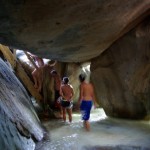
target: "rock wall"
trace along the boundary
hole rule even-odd
[[[0,18],[1,22],[0,27],[0,43],[5,45],[24,50],[27,50],[35,54],[51,59],[55,59],[59,61],[72,62],[77,62],[86,61],[90,59],[98,56],[106,49],[115,41],[120,38],[123,34],[127,32],[135,26],[148,13],[150,6],[150,0],[125,0],[122,2],[119,0],[74,0],[35,0],[0,0]]]
[[[35,143],[42,140],[44,136],[45,132],[44,128],[42,127],[40,122],[37,116],[33,106],[27,92],[15,75],[14,73],[8,65],[0,58],[0,111],[0,119],[1,117],[0,126],[0,149],[14,150],[19,149],[24,150],[31,149],[29,150],[34,150],[35,147]]]
[[[135,28],[121,38],[117,41],[108,49],[100,56],[94,59],[93,59],[91,67],[92,75],[92,79],[95,85],[96,93],[99,100],[107,115],[110,116],[124,118],[140,119],[150,115],[150,93],[149,95],[150,87],[150,29],[150,20],[148,16],[144,21]]]
[[[124,0],[124,3],[119,0],[100,0],[102,1],[92,0],[83,1],[75,0],[67,1],[57,0],[40,0],[36,1],[30,0],[0,0],[0,17],[1,21],[0,28],[0,43],[19,49],[27,50],[42,57],[53,59],[64,62],[77,62],[77,64],[68,64],[64,67],[65,71],[62,71],[61,64],[57,69],[61,71],[62,76],[69,76],[77,94],[78,92],[78,75],[80,72],[80,62],[93,60],[91,62],[92,80],[95,86],[96,95],[100,104],[104,109],[108,116],[124,118],[139,119],[146,117],[150,115],[150,96],[149,92],[150,88],[150,45],[149,37],[150,25],[149,16],[134,29],[125,35],[124,34],[130,30],[141,21],[145,17],[149,15],[150,0]],[[26,91],[22,85],[18,80],[10,68],[0,58],[0,116],[1,120],[0,125],[0,149],[25,149],[34,149],[35,145],[35,141],[39,141],[43,139],[45,131],[44,131],[32,105],[31,101]],[[75,99],[79,98],[76,95]],[[119,39],[122,35],[123,37]]]

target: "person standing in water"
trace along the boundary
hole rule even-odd
[[[60,94],[62,98],[61,102],[60,102],[62,107],[63,115],[63,119],[65,123],[66,121],[66,110],[67,112],[69,117],[69,121],[71,124],[72,120],[72,110],[73,104],[72,99],[74,95],[74,93],[72,85],[69,84],[69,79],[68,77],[64,77],[63,80],[63,84],[61,86]]]
[[[80,94],[78,102],[80,104],[80,108],[83,122],[83,125],[86,130],[86,131],[90,131],[90,125],[89,121],[91,109],[92,107],[93,102],[94,104],[94,109],[96,106],[96,104],[94,90],[93,85],[90,83],[85,82],[86,75],[82,74],[79,75],[79,80],[81,84],[80,85]]]

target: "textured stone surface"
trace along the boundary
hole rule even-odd
[[[107,115],[116,117],[135,118],[143,118],[148,115],[150,115],[150,104],[149,100],[150,96],[149,94],[150,86],[150,75],[149,77],[150,68],[149,64],[150,60],[150,46],[149,48],[150,40],[150,21],[148,17],[139,25],[115,43],[106,51],[99,58],[93,59],[91,68],[92,72],[92,76],[98,98]]]
[[[69,0],[65,1],[61,0],[37,0],[36,2],[32,0],[7,0],[9,1],[2,0],[0,3],[0,17],[1,21],[0,28],[0,43],[17,48],[23,49],[46,58],[55,59],[59,61],[72,62],[83,62],[92,59],[92,76],[96,89],[98,98],[108,115],[113,116],[136,118],[141,118],[148,114],[149,114],[149,107],[148,98],[150,97],[147,91],[149,90],[149,78],[147,77],[149,72],[149,65],[147,60],[149,60],[149,41],[145,40],[148,37],[144,35],[149,32],[149,28],[147,28],[148,22],[144,22],[142,26],[139,26],[137,30],[130,32],[127,36],[116,42],[116,40],[135,27],[138,23],[142,22],[146,16],[148,21],[149,17],[150,0],[124,0],[124,2],[117,0],[85,0],[87,1],[79,0]],[[110,48],[109,48],[112,44],[114,45]],[[137,85],[137,81],[140,81]],[[133,106],[137,106],[134,109]]]
[[[29,149],[31,150],[35,148],[35,141],[39,141],[43,139],[45,131],[42,127],[40,122],[37,116],[27,92],[11,70],[3,61],[0,57],[0,110],[0,119],[1,117],[0,126],[0,149],[14,150],[18,149],[25,150]]]
[[[150,24],[149,17],[150,0],[91,0],[39,0],[35,1],[31,0],[0,0],[0,43],[20,49],[26,50],[43,57],[57,60],[65,62],[82,62],[93,59],[91,68],[92,72],[92,79],[95,86],[97,98],[108,116],[137,119],[150,115],[150,97],[149,92],[150,88],[149,84],[150,80],[149,74],[150,70],[149,59],[150,54],[149,27]],[[34,149],[35,145],[34,140],[40,141],[44,135],[43,129],[31,103],[27,93],[8,66],[0,59],[0,115],[0,149],[25,149]],[[69,67],[74,66],[73,70],[67,75],[73,76],[72,71],[77,75],[79,70],[78,65],[71,65]],[[133,30],[119,40],[117,40],[131,29]],[[142,22],[138,27],[133,29],[140,22]],[[147,18],[143,23],[143,18],[147,16]]]
[[[88,60],[97,56],[103,52],[107,48],[117,39],[132,28],[136,24],[146,15],[150,5],[150,0],[124,0],[124,2],[117,0],[76,0],[36,0],[38,1],[30,0],[1,0],[0,5],[0,18],[1,22],[0,27],[0,43],[4,44],[32,52],[41,56],[62,61],[71,62],[78,62]]]

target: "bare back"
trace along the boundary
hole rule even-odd
[[[94,91],[93,87],[91,83],[85,83],[85,82],[81,84],[80,87],[80,91],[81,89],[80,94],[80,98],[83,100],[88,100],[86,101],[90,100],[93,100],[94,98]]]
[[[61,86],[62,94],[65,99],[69,101],[71,100],[74,94],[72,86],[68,84],[63,85]]]

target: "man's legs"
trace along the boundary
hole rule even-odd
[[[84,120],[83,124],[84,122],[84,128],[87,130],[85,131],[90,131],[90,124],[88,120]]]
[[[63,119],[65,123],[66,121],[66,108],[62,107],[63,115]]]
[[[71,124],[72,120],[72,109],[67,109],[67,112],[69,117],[69,121]]]

